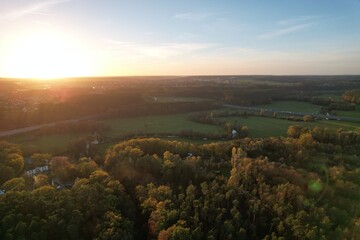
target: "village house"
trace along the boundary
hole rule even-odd
[[[47,165],[45,166],[37,167],[33,169],[27,170],[25,173],[30,176],[32,176],[36,175],[40,173],[47,172],[49,171],[49,167]]]

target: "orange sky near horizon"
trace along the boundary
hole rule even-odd
[[[84,1],[72,0],[16,0],[18,1],[0,1],[0,77],[47,79],[90,76],[191,75],[327,75],[360,74],[360,4],[355,1],[346,0],[342,2],[321,0],[317,1],[303,0],[308,4],[283,2],[279,3],[263,4],[250,1],[230,1],[226,4],[215,1],[190,1],[172,2],[159,0],[163,4],[152,4],[146,1],[135,2],[110,0],[105,2],[93,0]]]

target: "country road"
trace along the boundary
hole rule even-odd
[[[23,128],[15,129],[7,131],[4,131],[0,132],[0,138],[28,132],[40,129],[46,127],[51,127],[57,125],[55,124],[70,123],[74,123],[83,120],[87,120],[96,118],[98,116],[89,116],[85,117],[74,119],[60,121],[49,123],[36,125]]]
[[[352,117],[337,116],[333,115],[328,115],[316,113],[298,112],[287,111],[281,110],[272,109],[264,108],[249,107],[226,104],[223,104],[223,107],[239,109],[239,110],[254,111],[260,112],[262,110],[269,113],[277,113],[293,115],[297,116],[301,116],[310,115],[318,119],[329,120],[347,121],[350,122],[360,122],[360,118]]]

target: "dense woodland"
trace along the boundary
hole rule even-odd
[[[52,170],[46,174],[39,174],[33,178],[22,174],[26,163],[19,147],[3,140],[0,144],[1,183],[6,193],[0,196],[0,239],[7,239],[282,239],[358,239],[360,235],[360,211],[358,203],[360,199],[360,180],[359,163],[360,134],[356,132],[318,128],[310,129],[293,126],[288,129],[288,137],[280,138],[251,139],[247,138],[232,141],[201,145],[150,138],[124,141],[109,148],[104,158],[96,159],[53,156],[46,154],[33,154],[31,164],[41,166],[48,160]],[[51,178],[64,183],[65,188],[57,188],[51,185]]]

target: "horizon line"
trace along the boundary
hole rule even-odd
[[[360,76],[360,72],[359,74],[203,74],[175,75],[124,75],[100,76],[102,75],[94,76],[71,76],[67,77],[51,78],[45,78],[23,77],[1,77],[0,75],[0,79],[25,80],[37,80],[41,81],[52,80],[73,79],[90,78],[101,78],[134,77],[201,77],[222,76]]]

